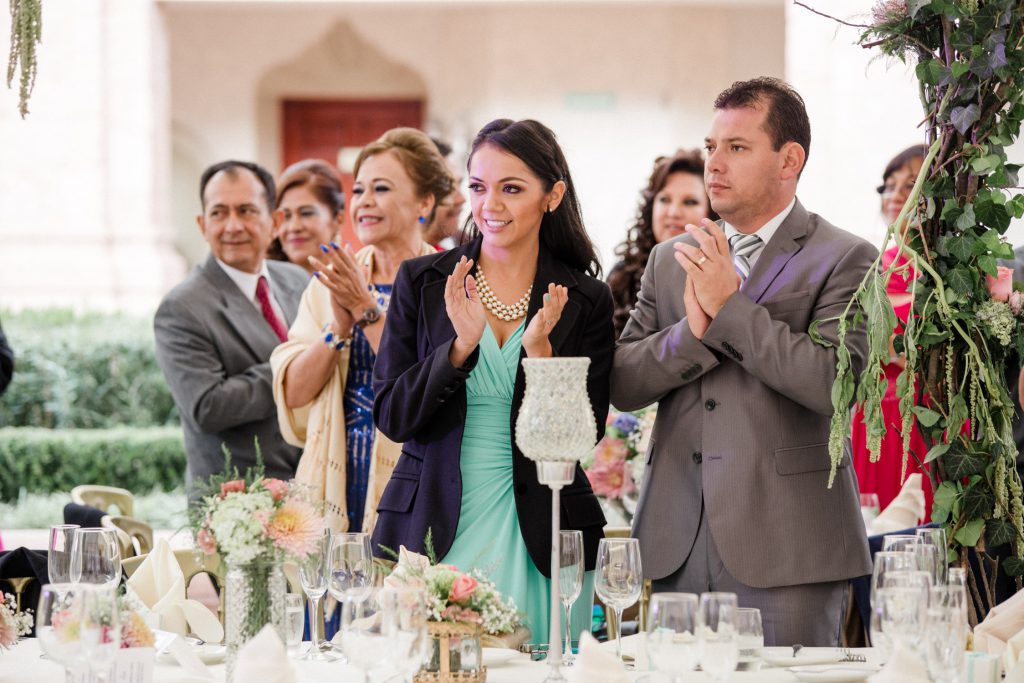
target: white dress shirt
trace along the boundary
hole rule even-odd
[[[761,239],[762,243],[760,247],[747,257],[752,269],[763,250],[765,245],[769,242],[771,238],[788,216],[795,205],[796,197],[794,197],[784,210],[771,219],[755,232],[750,234],[756,234]],[[725,221],[724,226],[725,234],[731,245],[733,235],[748,233],[741,233],[734,227]]]
[[[261,264],[260,273],[249,273],[230,266],[217,258],[218,263],[247,299],[251,301],[262,316],[262,309],[257,296],[258,279],[262,276],[266,278],[268,283],[271,306],[283,325],[287,328],[288,323],[283,311],[274,294],[274,285],[265,260]]]

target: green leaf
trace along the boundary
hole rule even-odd
[[[911,19],[916,18],[916,16],[920,10],[931,5],[932,0],[910,0],[907,4],[907,8]]]
[[[967,63],[958,61],[951,64],[951,72],[954,78],[958,79],[968,72],[970,69],[970,65]]]
[[[947,249],[948,253],[963,263],[968,263],[972,255],[972,249],[976,241],[975,237],[969,233],[961,236],[953,235],[955,234],[948,235],[943,239],[943,243]]]
[[[948,70],[944,63],[938,59],[932,59],[926,62],[922,62],[918,64],[915,71],[918,79],[928,85],[937,85],[943,78],[946,74]]]
[[[965,136],[970,127],[980,119],[980,107],[976,104],[972,103],[971,105],[955,107],[950,114],[950,120],[954,127],[963,135]]]
[[[949,481],[941,482],[933,497],[933,506],[939,506],[947,510],[952,508],[954,501],[958,494],[958,489],[956,483]]]
[[[923,406],[914,406],[912,409],[918,420],[923,426],[928,427],[934,426],[941,416],[939,413]]]
[[[954,441],[950,448],[942,457],[947,476],[954,481],[977,474],[982,474],[985,470],[985,458],[981,455],[969,452],[959,441]]]
[[[958,265],[946,275],[947,285],[960,294],[966,295],[973,292],[974,284],[969,272],[962,265]]]
[[[1015,536],[1016,532],[1012,523],[1008,520],[1004,518],[987,520],[985,533],[986,545],[991,548],[1011,542]]]
[[[951,444],[939,443],[932,447],[928,452],[924,460],[926,464],[934,460],[944,454],[949,448]],[[936,492],[935,499],[938,499],[938,492]],[[949,482],[943,482],[944,485]],[[942,486],[940,485],[940,491]]]
[[[960,231],[965,231],[976,225],[976,219],[973,205],[969,203],[963,207],[963,211],[959,217],[955,220],[955,225]]]
[[[964,496],[962,511],[963,515],[968,518],[986,518],[990,516],[993,511],[995,503],[994,494],[983,485],[976,485],[967,490]]]
[[[986,273],[994,277],[997,275],[997,268],[998,266],[997,261],[993,256],[985,255],[978,258],[978,266]]]
[[[973,519],[962,526],[954,535],[954,539],[964,547],[974,547],[977,543],[981,536],[985,523],[985,519]]]
[[[1008,576],[1024,576],[1024,560],[1014,557],[1008,557],[1003,560],[1002,565],[1003,569]]]

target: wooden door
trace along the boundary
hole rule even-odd
[[[375,140],[389,129],[404,126],[421,128],[423,124],[423,102],[418,100],[283,100],[282,169],[297,161],[310,158],[319,158],[329,162],[337,167],[339,155],[343,148],[359,148]],[[362,245],[355,235],[350,221],[345,221],[342,238],[357,247]],[[351,200],[352,173],[341,171],[347,204]]]

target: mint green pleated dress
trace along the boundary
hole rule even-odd
[[[524,321],[501,348],[488,325],[480,342],[480,356],[466,383],[467,397],[467,415],[461,450],[462,501],[458,526],[452,547],[442,561],[466,571],[476,568],[483,571],[503,595],[512,597],[518,609],[526,615],[527,624],[532,633],[531,642],[548,643],[550,612],[549,581],[534,565],[521,535],[513,489],[512,446],[510,419],[514,385],[519,362]],[[586,572],[582,593],[573,608],[573,641],[577,640],[581,631],[590,630],[593,595],[593,572]]]

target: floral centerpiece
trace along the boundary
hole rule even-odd
[[[218,553],[228,566],[225,581],[225,638],[228,655],[228,680],[232,678],[235,659],[240,648],[267,624],[273,624],[284,641],[284,597],[287,590],[282,564],[285,559],[303,560],[314,550],[325,529],[324,517],[307,498],[305,486],[263,476],[263,465],[259,464],[243,477],[233,468],[225,467],[226,474],[210,479],[209,492],[192,513],[192,524],[197,546],[206,554]]]
[[[31,632],[33,621],[32,613],[27,610],[19,614],[16,608],[16,597],[10,594],[0,593],[0,649],[8,649],[18,641],[19,637],[27,635]]]
[[[630,525],[635,509],[646,463],[646,454],[657,410],[656,405],[634,412],[609,412],[605,433],[590,455],[582,460],[581,464],[595,493],[601,502],[610,524],[615,525]]]

